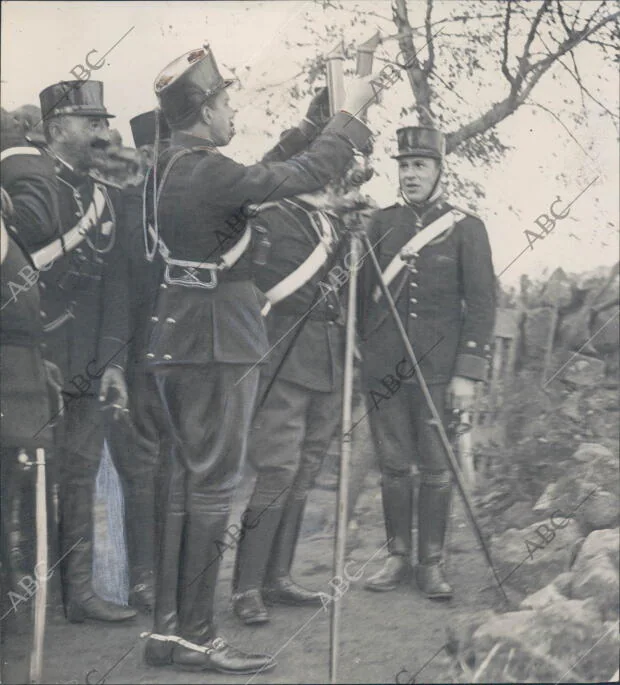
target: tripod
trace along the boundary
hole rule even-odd
[[[417,358],[398,312],[393,298],[385,282],[374,248],[364,230],[362,215],[358,206],[347,215],[347,227],[324,269],[324,274],[328,274],[337,262],[345,245],[349,246],[348,257],[345,261],[348,287],[344,369],[340,467],[333,579],[339,578],[339,587],[343,586],[347,525],[347,509],[352,449],[352,407],[355,339],[358,292],[358,270],[363,260],[369,258],[391,315],[432,417],[432,421],[446,456],[448,465],[464,503],[467,514],[475,534],[506,603],[508,599],[493,564],[490,553],[475,516],[473,505],[451,444],[420,368]],[[330,607],[330,682],[338,682],[337,676],[341,607],[338,594],[332,601]],[[312,311],[320,301],[322,290],[319,284],[310,306],[299,322],[286,350],[259,403],[259,408],[263,405],[271,389]]]

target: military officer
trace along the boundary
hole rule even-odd
[[[0,502],[2,509],[2,525],[0,529],[0,557],[4,590],[0,595],[0,615],[10,624],[5,636],[19,633],[22,615],[25,620],[30,614],[30,608],[24,588],[19,583],[34,574],[35,533],[34,470],[24,463],[24,456],[32,462],[39,447],[49,451],[53,446],[53,432],[50,421],[60,408],[60,380],[56,368],[44,362],[41,347],[43,333],[41,321],[39,291],[31,276],[34,272],[26,257],[5,227],[5,215],[9,226],[12,222],[12,206],[8,194],[2,188],[2,215],[0,229],[1,264],[0,275],[1,288],[0,371],[1,392],[0,397]],[[48,396],[48,388],[53,384],[57,390]],[[17,625],[9,623],[17,617]]]
[[[255,672],[275,664],[266,655],[246,655],[217,637],[213,612],[215,586],[232,498],[244,457],[259,377],[259,365],[269,354],[269,344],[261,310],[267,301],[251,280],[251,229],[247,226],[248,206],[317,190],[347,167],[356,146],[364,145],[371,133],[363,123],[345,111],[334,116],[306,152],[287,161],[242,166],[219,152],[234,136],[234,113],[227,91],[232,82],[221,77],[212,52],[207,46],[181,56],[160,73],[154,85],[162,110],[172,130],[171,144],[158,163],[158,211],[152,219],[166,266],[157,307],[149,352],[175,446],[170,468],[157,583],[154,630],[147,643],[144,657],[151,665],[175,664],[182,669],[215,670],[228,673]],[[354,85],[344,108],[349,112],[358,112],[375,99],[369,78]],[[316,124],[304,120],[301,131],[313,131]]]
[[[338,294],[330,287],[324,268],[340,234],[340,221],[329,209],[329,193],[320,192],[282,200],[260,213],[257,223],[267,230],[272,246],[266,265],[256,267],[256,283],[269,299],[270,305],[266,320],[269,342],[273,349],[262,371],[259,399],[273,377],[304,315],[311,311],[255,419],[249,442],[249,459],[258,473],[253,493],[244,515],[245,533],[238,546],[233,593],[234,612],[245,624],[264,623],[269,619],[263,599],[270,603],[297,605],[321,605],[321,593],[310,591],[292,581],[290,574],[308,492],[313,486],[340,418],[344,349],[344,329]],[[315,294],[322,285],[318,301],[313,305]]]
[[[103,103],[103,83],[95,81],[70,81],[51,85],[39,94],[47,148],[21,147],[3,151],[2,177],[15,206],[16,236],[29,255],[40,287],[45,356],[60,368],[64,381],[63,394],[65,406],[64,430],[56,445],[61,469],[61,541],[65,570],[65,607],[68,620],[81,623],[85,618],[119,622],[134,617],[135,611],[103,600],[92,590],[93,532],[93,501],[96,476],[102,454],[104,431],[102,406],[116,405],[115,412],[125,407],[126,393],[123,371],[127,335],[125,262],[117,238],[118,193],[92,180],[88,173],[108,146],[108,113]]]
[[[377,244],[376,254],[437,409],[445,422],[447,406],[457,412],[471,408],[476,383],[486,379],[494,317],[495,284],[490,248],[485,226],[479,218],[448,203],[441,193],[441,178],[446,144],[442,132],[426,127],[408,127],[397,130],[400,192],[404,202],[376,212],[368,230],[371,243]],[[446,457],[404,347],[381,292],[372,266],[367,259],[363,265],[360,325],[362,334],[363,369],[370,410],[369,419],[382,477],[382,495],[389,554],[383,568],[366,582],[368,590],[387,591],[409,577],[411,568],[413,502],[411,465],[414,460],[421,471],[418,504],[418,564],[414,572],[420,590],[429,598],[449,598],[453,591],[446,579],[442,561],[451,490],[451,477]]]
[[[111,418],[107,423],[106,438],[119,473],[124,492],[126,541],[130,575],[129,604],[146,613],[151,613],[154,602],[154,563],[156,531],[156,486],[158,470],[167,445],[163,431],[165,421],[153,375],[147,371],[144,364],[150,324],[163,270],[163,263],[158,252],[147,256],[143,227],[143,191],[146,180],[139,184],[127,184],[123,190],[124,224],[121,240],[122,248],[128,259],[128,290],[130,343],[127,348],[127,378],[129,414],[121,414],[118,421]],[[150,110],[131,119],[130,124],[135,145],[141,157],[146,173],[152,166],[157,121],[155,110]],[[159,144],[164,148],[169,142],[170,132],[164,120],[160,119]]]

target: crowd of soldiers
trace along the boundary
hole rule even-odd
[[[40,92],[44,141],[18,141],[2,151],[2,520],[19,519],[25,541],[32,530],[21,499],[20,456],[42,447],[52,456],[59,495],[59,539],[65,616],[70,622],[130,620],[138,610],[154,614],[143,657],[148,665],[236,674],[258,672],[276,665],[268,654],[246,654],[217,635],[213,599],[233,496],[247,456],[258,476],[240,524],[232,591],[234,614],[247,625],[269,622],[268,605],[322,605],[322,594],[295,583],[291,571],[306,501],[340,421],[345,339],[344,288],[326,278],[328,265],[350,266],[335,253],[347,231],[343,183],[368,149],[372,134],[362,115],[378,98],[370,78],[355,79],[340,110],[331,116],[327,88],[318,92],[298,126],[286,132],[260,162],[246,167],[221,153],[235,133],[229,80],[223,78],[208,45],[175,59],[154,80],[159,108],[130,120],[140,163],[123,188],[96,172],[112,148],[102,82],[59,82]],[[440,188],[446,148],[443,134],[431,128],[409,126],[397,131],[401,203],[373,212],[365,227],[442,421],[472,405],[476,383],[485,380],[494,315],[494,278],[487,233],[480,219],[447,203]],[[416,585],[429,599],[448,598],[453,594],[444,572],[443,549],[451,495],[450,471],[428,407],[380,289],[378,273],[367,258],[360,265],[358,337],[365,392],[384,399],[368,417],[379,465],[389,555],[382,569],[366,581],[367,590],[388,591],[409,580],[412,570],[413,463],[420,469]],[[106,601],[93,591],[93,499],[105,439],[123,485],[130,580],[129,607]],[[13,587],[24,569],[8,535],[3,535],[3,587]]]

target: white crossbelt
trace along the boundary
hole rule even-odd
[[[95,185],[91,203],[84,215],[74,227],[46,246],[31,254],[31,258],[36,268],[41,269],[49,265],[57,259],[72,250],[84,241],[89,230],[96,225],[101,217],[105,207],[105,198],[104,194],[99,187]]]
[[[316,212],[321,226],[321,236],[320,241],[306,260],[287,276],[264,294],[269,300],[263,307],[260,313],[264,316],[270,311],[271,307],[292,294],[308,283],[324,264],[329,254],[328,247],[332,241],[331,226],[321,212]]]
[[[37,156],[42,154],[38,149],[31,147],[21,146],[17,147],[8,148],[0,153],[0,162],[10,157],[17,155],[24,155]]]
[[[388,288],[391,283],[406,265],[406,263],[401,256],[404,253],[414,253],[418,252],[435,238],[451,228],[457,223],[466,217],[466,214],[458,210],[454,209],[443,215],[419,232],[402,247],[398,255],[394,257],[385,270],[382,275],[385,284]],[[376,286],[373,292],[373,299],[376,303],[380,298],[382,293],[380,287]]]

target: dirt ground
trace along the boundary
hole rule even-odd
[[[448,603],[434,603],[422,597],[412,585],[390,593],[369,593],[361,587],[361,582],[379,568],[385,555],[385,541],[377,472],[370,472],[357,507],[358,532],[357,545],[347,557],[356,563],[348,567],[351,574],[363,572],[363,577],[342,596],[339,681],[349,683],[394,683],[398,673],[405,669],[409,675],[401,674],[399,681],[404,682],[417,672],[416,682],[435,683],[445,679],[445,655],[442,650],[446,627],[462,610],[489,607],[498,599],[491,588],[492,579],[458,502],[454,507],[450,528],[448,548],[448,569],[455,588],[455,598]],[[142,661],[143,641],[139,634],[151,628],[150,618],[142,616],[132,622],[115,626],[92,623],[69,625],[57,609],[50,608],[49,628],[46,635],[43,683],[153,683],[328,683],[329,615],[324,609],[279,607],[271,609],[271,622],[261,627],[242,626],[232,614],[229,600],[234,550],[227,550],[222,564],[217,600],[217,612],[221,635],[242,649],[277,654],[278,665],[273,671],[255,676],[225,676],[209,672],[195,674],[145,666]],[[336,494],[335,490],[317,489],[311,495],[293,573],[301,584],[333,594],[329,585],[332,576],[333,530]],[[248,481],[239,489],[231,521],[238,521],[252,484]],[[25,665],[14,661],[5,672],[5,682],[25,682],[18,675]]]

